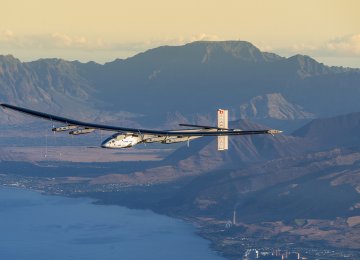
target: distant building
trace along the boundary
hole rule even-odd
[[[232,222],[230,220],[226,222],[225,227],[227,229],[231,228],[232,226]]]
[[[300,253],[294,252],[285,251],[278,249],[275,250],[271,252],[267,251],[263,251],[256,249],[249,249],[245,251],[244,259],[248,260],[257,259],[276,260],[288,260],[286,259],[294,260],[307,259],[300,256]]]
[[[246,250],[244,257],[245,256],[244,260],[245,259],[249,259],[247,260],[254,259],[259,259],[259,251],[255,249],[250,249]]]
[[[294,260],[299,260],[300,258],[300,253],[289,253],[287,257],[287,259]]]

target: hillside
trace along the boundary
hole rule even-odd
[[[227,155],[221,153],[211,158],[222,158],[222,166],[198,177],[183,189],[191,192],[180,192],[184,206],[189,210],[189,206],[197,214],[220,216],[225,217],[235,205],[240,208],[242,213],[239,218],[248,221],[273,221],[277,219],[310,218],[322,218],[327,219],[339,217],[359,216],[360,212],[356,205],[360,202],[360,140],[357,136],[357,130],[360,119],[360,113],[354,113],[336,117],[314,120],[295,132],[294,136],[260,137],[252,137],[247,140],[240,138],[231,141],[232,146]],[[213,147],[204,145],[196,154],[182,154],[182,160],[188,160],[192,162],[201,162]],[[205,201],[208,206],[201,205],[201,201]]]
[[[91,184],[101,184],[122,181],[129,183],[135,179],[142,186],[138,188],[117,192],[88,193],[100,203],[125,205],[134,208],[149,208],[158,212],[191,220],[201,225],[201,235],[213,241],[217,249],[237,259],[245,249],[253,244],[271,247],[293,246],[307,248],[338,248],[359,250],[360,232],[360,140],[356,139],[354,132],[360,119],[360,115],[356,113],[325,119],[316,119],[297,131],[297,136],[289,136],[237,138],[231,141],[230,151],[223,153],[215,152],[215,144],[210,140],[195,141],[191,149],[181,148],[166,159],[167,165],[128,175],[126,179],[113,178],[118,175],[96,177]],[[224,224],[233,219],[234,210],[236,214],[236,224],[224,231]],[[233,122],[235,126],[259,127],[248,121]],[[150,183],[161,183],[157,185],[143,186]],[[336,135],[336,139],[328,138]]]

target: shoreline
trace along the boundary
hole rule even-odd
[[[194,216],[179,215],[152,207],[139,207],[138,205],[129,203],[111,203],[102,201],[97,198],[90,195],[85,197],[96,198],[94,203],[102,205],[116,205],[126,207],[132,209],[151,210],[157,214],[180,220],[190,224],[195,228],[197,236],[207,240],[212,251],[216,252],[218,255],[227,259],[242,259],[247,250],[251,250],[253,248],[259,248],[268,252],[282,251],[284,254],[295,253],[301,251],[306,251],[306,254],[311,254],[312,257],[321,255],[318,259],[338,259],[339,255],[345,254],[352,255],[356,255],[356,257],[360,257],[360,249],[344,248],[331,246],[319,241],[304,241],[290,242],[278,241],[277,239],[259,240],[257,238],[247,237],[238,237],[232,238],[231,233],[233,229],[226,230],[225,226],[226,224],[224,220],[219,220],[210,218],[204,219]],[[241,223],[233,228],[238,229],[243,224]]]

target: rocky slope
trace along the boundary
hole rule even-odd
[[[57,114],[61,114],[67,116],[84,120],[96,120],[121,122],[133,125],[135,124],[130,120],[137,115],[124,111],[119,111],[110,113],[93,108],[95,104],[102,104],[96,98],[98,92],[88,79],[86,79],[79,74],[76,62],[70,62],[58,59],[42,59],[37,61],[24,63],[10,55],[5,56],[0,56],[0,99],[2,103],[8,103]],[[0,118],[5,122],[14,124],[35,121],[16,113],[7,113],[0,110]]]
[[[307,119],[311,119],[315,117],[315,115],[309,112],[304,111],[302,107],[296,104],[293,104],[288,101],[279,93],[272,93],[252,98],[248,103],[245,103],[240,106],[240,118],[263,119],[291,120]]]

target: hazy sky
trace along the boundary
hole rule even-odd
[[[73,60],[105,62],[128,57],[145,50],[162,45],[179,45],[198,40],[247,40],[263,50],[274,52],[287,57],[298,53],[310,55],[327,64],[360,67],[360,0],[303,0],[299,1],[289,0],[226,0],[222,1],[208,0],[190,0],[172,1],[166,0],[140,1],[104,0],[100,1],[82,0],[0,0],[0,54],[12,54],[24,61],[50,57],[55,57]]]

